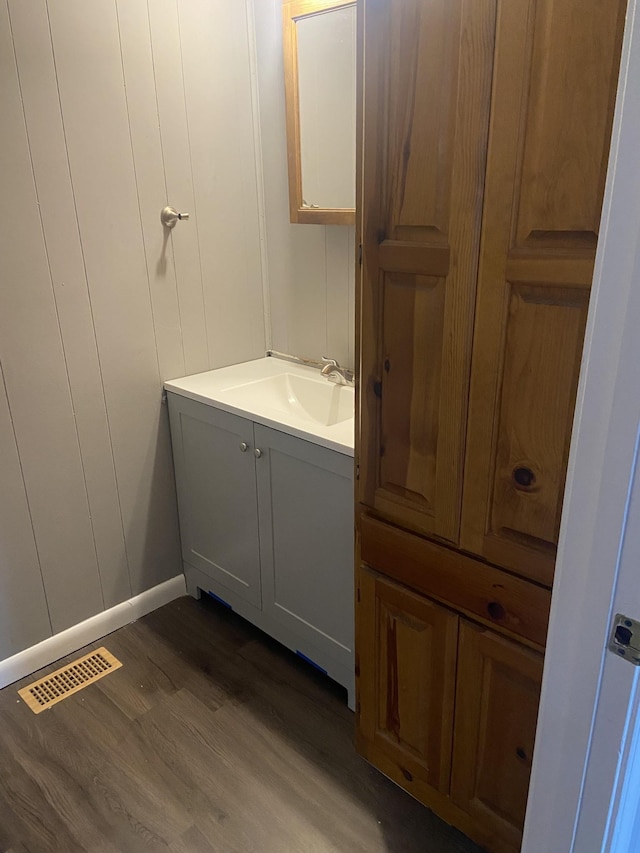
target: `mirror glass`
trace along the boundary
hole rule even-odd
[[[296,23],[298,86],[298,102],[300,129],[300,159],[302,190],[302,207],[309,209],[355,209],[356,128],[356,5],[347,5],[299,18]]]
[[[356,126],[356,3],[352,0],[283,0],[283,33],[286,124],[290,219],[292,223],[353,225],[355,220]]]

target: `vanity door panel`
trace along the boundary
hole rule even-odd
[[[329,661],[343,665],[353,675],[354,620],[353,609],[353,560],[354,538],[353,495],[353,458],[284,433],[255,424],[256,447],[262,452],[256,462],[263,589],[263,609],[266,620],[288,633],[290,644],[325,670]]]
[[[369,0],[363,5],[365,53],[364,70],[364,139],[362,219],[363,267],[360,332],[362,357],[360,478],[358,498],[364,504],[401,525],[454,542],[458,539],[459,513],[476,272],[478,258],[495,21],[495,0]]]
[[[168,396],[179,511],[183,560],[216,581],[223,589],[214,588],[223,599],[226,588],[257,608],[261,608],[261,584],[253,423],[249,420],[169,392]]]

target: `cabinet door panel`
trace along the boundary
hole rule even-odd
[[[558,539],[563,484],[587,311],[588,293],[585,289],[518,284],[508,287],[509,305],[505,329],[503,374],[498,403],[491,529],[504,531],[505,535],[518,535],[549,554]]]
[[[360,737],[392,760],[399,767],[406,781],[420,780],[446,794],[449,784],[455,674],[457,616],[444,608],[363,568],[359,572],[357,617],[358,653],[357,660],[359,707],[358,725]]]
[[[436,506],[436,466],[438,443],[438,393],[441,374],[445,281],[440,278],[391,274],[387,277],[383,290],[383,310],[384,314],[382,347],[385,354],[385,364],[402,366],[402,370],[388,370],[380,405],[381,436],[390,438],[381,454],[379,472],[381,490],[415,511],[421,509],[432,517]],[[412,381],[415,374],[422,370],[424,365],[430,366],[418,391]],[[382,505],[389,503],[380,495],[379,500]]]
[[[485,192],[467,442],[461,544],[465,549],[547,585],[552,581],[570,437],[607,162],[625,2],[602,3],[597,0],[520,0],[499,5],[493,100]]]
[[[545,644],[551,597],[550,591],[538,585],[486,564],[456,550],[385,523],[363,514],[359,520],[359,544],[361,561],[373,569],[447,606],[516,635],[541,646]]]
[[[260,569],[257,500],[252,422],[204,404],[169,394],[171,433],[175,459],[183,559],[251,604],[261,607]],[[244,443],[248,449],[243,453],[240,446]]]
[[[353,544],[354,530],[353,507],[353,458],[256,424],[255,428],[256,444],[263,452],[256,464],[259,500],[261,557],[263,581],[263,608],[266,617],[282,626],[302,643],[306,641],[310,646],[298,645],[299,650],[312,657],[315,648],[353,670],[353,586]]]
[[[361,502],[408,527],[456,542],[458,536],[461,478],[477,260],[478,254],[496,0],[368,0],[364,7],[365,64],[364,68],[363,251],[363,286],[361,308],[362,377]]]
[[[536,725],[543,660],[542,656],[462,619],[460,625],[451,797],[454,802],[481,823],[492,828],[497,836],[519,849],[525,813]]]
[[[603,3],[598,0],[537,0],[530,8],[531,24],[527,33],[525,83],[520,112],[524,119],[519,144],[516,184],[517,190],[512,227],[513,246],[596,248],[607,164],[610,131],[616,88],[621,26],[625,4],[616,1]]]

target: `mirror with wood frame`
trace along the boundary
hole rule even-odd
[[[283,0],[283,33],[290,214],[291,223],[352,225],[355,221],[356,95],[356,3],[352,0]]]

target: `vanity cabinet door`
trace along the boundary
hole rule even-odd
[[[172,393],[168,394],[179,510],[183,559],[243,600],[259,608],[261,604],[260,564],[253,425],[251,421]]]
[[[286,632],[286,643],[326,670],[329,662],[343,666],[353,681],[353,562],[354,540],[353,491],[353,458],[278,431],[255,424],[256,447],[262,452],[256,462],[263,592],[263,613],[268,622],[278,626],[277,637]]]
[[[543,656],[461,618],[460,628],[451,795],[453,802],[505,843],[508,849],[519,850],[526,807],[536,726],[543,662]]]
[[[449,788],[455,684],[458,617],[447,609],[362,567],[359,572],[357,614],[358,654],[356,659],[358,712],[357,737],[359,751],[394,780],[420,799],[425,800],[424,784],[446,796]]]

